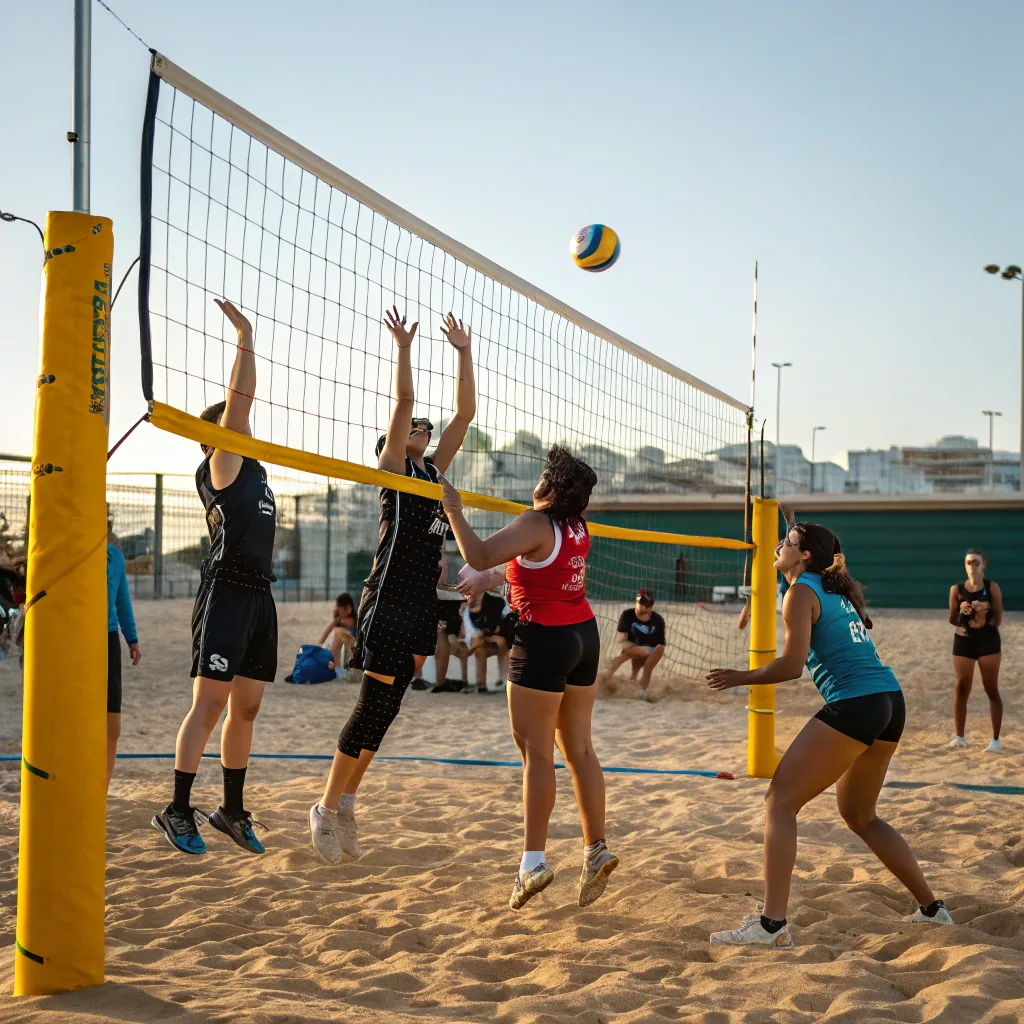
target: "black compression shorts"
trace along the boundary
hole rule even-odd
[[[230,682],[236,675],[263,682],[272,682],[276,674],[278,641],[276,607],[269,585],[247,585],[207,576],[202,582],[196,597],[192,621],[193,637],[192,675]]]
[[[519,622],[516,626],[509,664],[508,681],[519,686],[550,692],[564,692],[567,685],[588,686],[595,682],[600,663],[600,637],[596,619],[592,618],[584,622],[563,626],[547,626],[536,623]]]
[[[954,635],[953,648],[953,657],[962,657],[974,660],[988,656],[1001,653],[1001,640],[999,631],[996,627],[991,627],[968,636]]]
[[[904,698],[901,691],[897,690],[839,700],[825,704],[814,717],[839,732],[869,746],[876,740],[897,743],[901,737],[904,729],[906,714]]]
[[[122,707],[122,669],[120,639],[120,634],[116,630],[108,633],[107,712],[111,713],[120,714]]]

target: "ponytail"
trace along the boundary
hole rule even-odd
[[[850,601],[864,625],[869,630],[873,627],[873,623],[866,611],[862,585],[849,574],[844,555],[840,552],[835,554],[832,563],[828,568],[821,571],[822,587],[825,592],[839,595]]]

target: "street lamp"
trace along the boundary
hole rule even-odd
[[[826,430],[827,426],[816,426],[812,428],[812,448],[811,471],[811,492],[814,493],[815,489],[815,472],[816,462],[815,458],[816,442],[816,436],[817,432]]]
[[[998,411],[984,410],[981,413],[989,418],[989,445],[988,478],[987,489],[992,491],[994,482],[993,478],[994,474],[993,469],[994,458],[993,439],[993,433],[994,417],[1002,417],[1002,413]]]
[[[777,420],[776,443],[774,466],[775,490],[775,498],[778,499],[780,491],[779,484],[780,445],[781,437],[781,380],[783,368],[792,366],[792,362],[773,362],[772,366],[777,369]]]
[[[1021,340],[1022,357],[1021,372],[1021,386],[1020,449],[1021,471],[1022,476],[1020,487],[1024,490],[1024,287],[1022,287]],[[985,266],[985,271],[990,274],[999,274],[1004,280],[1015,280],[1024,283],[1024,274],[1020,266],[1011,264],[1003,269],[993,263]]]

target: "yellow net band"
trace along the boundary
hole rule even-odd
[[[413,478],[256,439],[219,426],[154,400],[151,404],[150,422],[160,429],[193,441],[272,464],[327,477],[395,490],[437,500],[441,498],[442,486]],[[589,532],[594,536],[633,541],[727,550],[749,550],[751,545],[739,540],[697,536],[613,526],[588,521]],[[529,507],[520,503],[467,491],[460,491],[463,502],[468,507],[517,516]]]

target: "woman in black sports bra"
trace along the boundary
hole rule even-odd
[[[965,555],[967,581],[952,585],[949,595],[949,621],[955,628],[952,653],[955,678],[954,713],[955,736],[948,746],[954,749],[966,747],[965,728],[968,699],[973,685],[975,662],[979,667],[983,686],[989,699],[993,738],[986,749],[992,752],[1002,750],[999,738],[1003,709],[1002,701],[998,688],[998,677],[1001,658],[1001,643],[999,629],[1003,612],[1003,602],[999,585],[984,577],[986,560],[983,552],[974,548]]]

